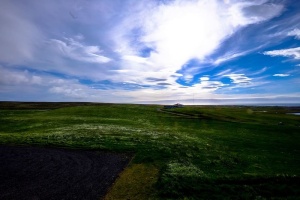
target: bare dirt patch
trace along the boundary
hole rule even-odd
[[[109,188],[115,180],[120,172],[125,168],[131,159],[131,155],[105,152],[101,152],[78,150],[74,150],[33,147],[24,147],[6,146],[0,145],[0,199],[36,200],[41,199],[45,200],[70,199],[99,199],[103,198]]]

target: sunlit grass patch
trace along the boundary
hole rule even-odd
[[[112,187],[106,196],[104,200],[121,200],[128,199],[132,200],[151,199],[157,199],[157,194],[156,194],[154,186],[157,180],[158,176],[158,170],[155,166],[151,165],[139,164],[133,164],[125,169]]]

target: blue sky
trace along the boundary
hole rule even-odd
[[[173,103],[180,102],[186,104],[294,103],[300,103],[300,2],[293,0],[122,0],[67,0],[63,1],[53,0],[2,0],[0,10],[0,101],[82,101],[124,103]]]

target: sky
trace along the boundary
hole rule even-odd
[[[0,0],[0,101],[69,101],[123,103],[168,104],[176,103],[191,104],[221,104],[300,103],[300,1],[296,0],[63,0]]]

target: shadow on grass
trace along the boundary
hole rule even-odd
[[[282,175],[274,177],[256,177],[234,178],[213,179],[205,178],[197,178],[191,177],[162,175],[158,182],[157,187],[159,187],[161,192],[161,196],[165,198],[178,199],[184,198],[195,199],[297,199],[300,195],[300,191],[299,187],[300,183],[300,177],[294,176],[295,177]]]

